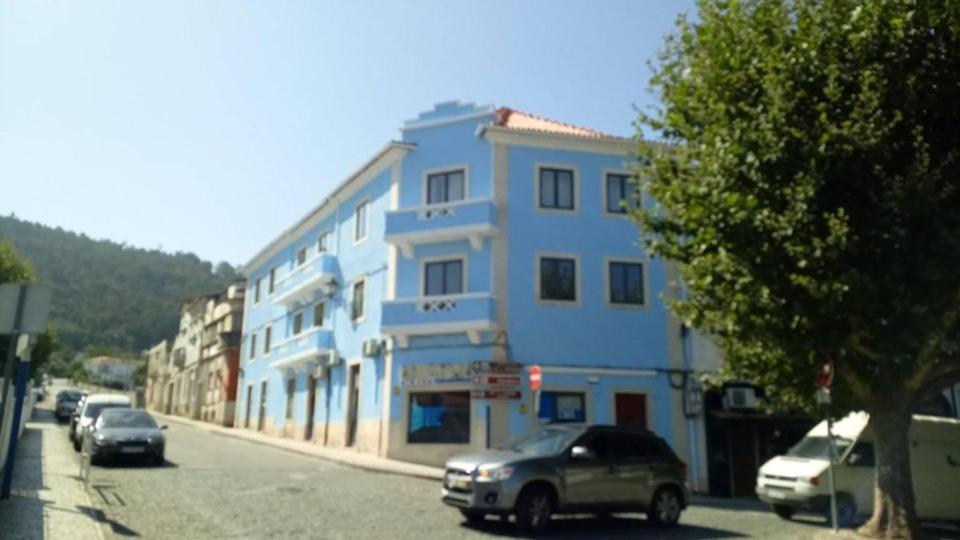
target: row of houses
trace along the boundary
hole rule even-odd
[[[183,302],[179,335],[150,349],[147,399],[151,409],[272,435],[436,466],[454,454],[503,444],[546,421],[579,421],[649,428],[662,435],[688,464],[691,484],[697,491],[731,495],[752,493],[757,465],[792,444],[814,421],[801,415],[771,415],[757,410],[762,394],[748,384],[704,391],[700,376],[719,370],[721,357],[709,341],[679,324],[664,303],[679,293],[675,268],[646,254],[628,209],[649,203],[630,181],[635,141],[506,108],[449,102],[440,104],[401,125],[401,139],[387,143],[304,216],[259,250],[243,268],[247,280],[220,293]],[[541,388],[530,389],[531,372],[540,374]]]
[[[234,422],[238,380],[240,347],[245,291],[245,283],[240,281],[217,293],[190,298],[181,302],[179,331],[175,337],[162,341],[143,353],[148,362],[145,398],[148,409],[205,421],[225,426],[232,426]]]

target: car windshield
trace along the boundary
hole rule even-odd
[[[67,401],[79,401],[81,397],[81,393],[77,392],[65,391],[62,396],[62,400]]]
[[[580,433],[579,430],[544,427],[525,437],[519,439],[509,446],[510,449],[519,452],[536,456],[543,456],[554,455],[566,449]]]
[[[105,411],[101,416],[102,420],[102,426],[106,428],[156,428],[156,424],[152,417],[146,412],[134,410]]]
[[[91,403],[86,406],[84,413],[84,417],[91,418],[96,418],[102,410],[112,408],[129,408],[129,405],[117,403]]]
[[[808,436],[803,439],[788,451],[787,455],[792,457],[805,458],[821,458],[825,459],[829,458],[829,443],[828,438],[819,436],[813,437]],[[852,444],[851,440],[836,436],[832,437],[836,446],[836,455],[839,456],[843,454],[848,447]]]

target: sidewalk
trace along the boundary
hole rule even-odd
[[[368,470],[441,481],[444,473],[442,468],[428,466],[389,459],[352,450],[327,448],[309,442],[278,438],[243,429],[223,427],[196,420],[149,411],[155,418],[191,426],[212,433],[270,446],[301,454]]]
[[[77,459],[64,431],[58,428],[51,409],[39,405],[34,411],[32,419],[27,423],[21,439],[18,444],[10,499],[0,501],[0,538],[23,539],[66,538],[103,539],[96,517],[96,512],[78,475]]]

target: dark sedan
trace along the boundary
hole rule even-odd
[[[54,408],[54,412],[57,420],[62,422],[68,420],[73,412],[76,410],[78,404],[86,393],[76,389],[66,389],[61,391],[57,394]]]
[[[109,408],[102,411],[91,428],[84,432],[84,443],[86,450],[90,455],[91,463],[98,463],[107,459],[134,458],[151,462],[159,465],[164,463],[165,438],[161,430],[165,430],[166,426],[159,427],[151,415],[144,410],[124,408]]]

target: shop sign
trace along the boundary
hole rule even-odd
[[[428,386],[448,384],[471,384],[473,374],[470,363],[434,363],[432,364],[406,365],[402,366],[401,382],[402,386]]]

